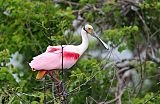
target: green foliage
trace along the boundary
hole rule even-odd
[[[132,49],[134,48],[133,45],[133,39],[134,37],[138,37],[139,36],[135,34],[138,34],[138,27],[136,26],[132,26],[126,27],[128,26],[121,28],[117,29],[119,28],[115,29],[111,29],[104,31],[103,39],[107,41],[111,41],[115,46],[121,44],[123,41],[123,45],[120,46],[118,50],[120,52],[121,52],[126,49],[127,49],[128,46],[128,49]],[[143,41],[140,40],[135,42],[139,42],[139,43]],[[127,43],[125,43],[124,40],[129,40],[125,42]]]
[[[132,103],[137,104],[145,104],[143,103],[152,104],[159,104],[160,96],[155,94],[154,96],[154,93],[148,93],[142,98],[136,98],[132,99]]]
[[[100,31],[102,39],[106,42],[111,42],[113,48],[118,46],[118,51],[122,52],[127,49],[133,51],[143,44],[147,45],[155,41],[155,44],[160,38],[159,34],[160,12],[160,1],[147,0],[137,6],[138,10],[137,11],[131,10],[124,16],[122,15],[123,7],[113,0],[109,0],[109,2],[105,2],[102,4],[95,0],[65,0],[60,3],[54,3],[53,0],[0,0],[0,18],[1,16],[0,25],[0,103],[5,104],[19,104],[20,102],[24,104],[42,104],[44,101],[44,95],[43,80],[36,80],[35,77],[37,72],[32,72],[28,64],[33,57],[45,51],[45,50],[48,45],[69,44],[76,44],[80,43],[80,38],[74,35],[72,29],[76,29],[72,27],[72,21],[80,16],[85,20],[81,23],[83,26],[83,22],[87,22],[92,23],[97,33]],[[90,56],[86,52],[73,68],[64,74],[66,75],[64,79],[66,91],[69,95],[67,97],[67,102],[70,104],[83,104],[87,103],[91,104],[95,103],[94,99],[99,102],[106,100],[114,99],[115,86],[117,85],[117,80],[115,77],[115,71],[114,67],[110,67],[104,68],[110,61],[99,58],[94,58]],[[142,87],[139,92],[135,89],[127,88],[133,92],[131,93],[125,92],[122,98],[124,104],[128,104],[132,102],[134,104],[142,104],[146,102],[149,104],[159,104],[160,99],[159,88],[159,64],[158,64],[152,60],[148,60],[141,63],[135,64],[138,74],[143,72],[143,79]],[[59,99],[56,103],[53,97],[52,86],[52,81],[50,77],[46,77],[46,98],[47,102],[57,104],[61,102]],[[25,57],[22,63],[23,68],[18,68],[9,63],[12,56],[17,51]],[[97,48],[94,42],[92,42],[91,49],[96,50]],[[69,28],[71,32],[66,37],[64,34]],[[160,56],[160,50],[158,49],[157,56]],[[147,81],[152,83],[148,84]]]
[[[61,36],[61,38],[65,30],[70,27],[71,22],[74,18],[74,16],[72,15],[70,10],[64,12],[58,5],[53,5],[51,1],[49,0],[48,0],[44,2],[33,1],[33,2],[21,0],[16,0],[10,1],[2,0],[1,7],[1,12],[0,16],[2,21],[0,21],[1,25],[0,26],[1,36],[0,43],[4,43],[0,46],[1,51],[3,49],[10,49],[11,52],[20,51],[26,54],[27,56],[27,53],[36,52],[36,53],[41,51],[42,53],[42,47],[46,47],[46,45],[50,42],[49,37],[53,36],[52,37],[53,42],[51,44],[55,45],[56,44],[63,40],[63,38],[60,40],[58,42],[55,36]],[[29,46],[34,46],[32,47]]]
[[[1,88],[0,95],[1,99],[0,103],[7,104],[17,104],[21,102],[24,103],[43,103],[44,99],[44,94],[39,91],[39,88],[42,87],[43,83],[40,83],[34,79],[35,76],[28,67],[28,63],[31,58],[45,50],[48,44],[55,45],[61,43],[65,43],[65,39],[63,35],[66,30],[71,27],[71,21],[75,18],[71,11],[72,10],[65,10],[52,2],[51,0],[47,0],[43,2],[39,1],[17,0],[0,0],[0,18],[1,16],[0,25],[0,61],[1,65],[0,76],[0,84]],[[10,60],[11,54],[16,52],[18,51],[25,56],[24,64],[25,68],[21,69],[15,68],[11,65],[7,65]],[[48,97],[48,99],[52,99],[54,97]],[[36,88],[38,89],[36,92],[35,89]],[[49,92],[48,95],[52,95]],[[34,75],[34,78],[31,76]]]
[[[103,92],[108,90],[107,86],[110,81],[109,79],[113,77],[114,76],[108,76],[108,70],[101,70],[101,66],[102,66],[98,61],[94,59],[89,59],[91,60],[82,60],[78,62],[77,67],[76,69],[71,69],[70,81],[71,83],[68,88],[70,93],[72,92],[75,95],[73,96],[69,96],[70,102],[70,103],[75,104],[75,103],[80,104],[86,103],[87,100],[80,100],[83,99],[90,99],[89,96],[94,96],[96,99],[101,100],[105,99],[106,95],[106,94]],[[87,102],[91,102],[89,101],[87,101]],[[93,101],[91,101],[92,102],[93,104]]]

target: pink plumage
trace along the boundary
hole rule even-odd
[[[48,46],[46,52],[43,53],[33,58],[33,60],[29,64],[31,67],[32,68],[36,70],[48,70],[61,69],[62,67],[62,47],[60,46]],[[65,47],[64,45],[63,52],[63,67],[64,69],[68,69],[74,65],[80,56],[80,54],[74,51],[77,51],[75,50],[75,46],[71,45],[66,45]]]
[[[62,69],[62,47],[60,46],[48,46],[45,52],[33,58],[33,59],[30,64],[29,62],[30,67],[34,70],[38,70],[40,72],[37,75],[37,79],[41,79],[47,72],[50,72],[55,69]],[[81,44],[76,46],[74,45],[63,45],[63,67],[64,69],[68,69],[72,67],[77,61],[79,58],[85,51],[88,47],[88,35],[90,35],[96,37],[102,45],[106,48],[107,48],[107,46],[101,39],[96,36],[92,26],[87,24],[81,30],[82,42]]]

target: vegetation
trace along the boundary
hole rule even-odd
[[[61,98],[55,98],[53,87],[53,82],[49,76],[45,76],[45,78],[41,80],[36,80],[35,78],[37,73],[32,71],[28,64],[33,59],[31,58],[45,51],[48,45],[73,44],[80,44],[80,37],[77,37],[77,29],[87,23],[93,25],[96,31],[105,42],[110,44],[111,49],[107,51],[102,48],[96,48],[100,45],[95,41],[91,42],[88,50],[78,62],[71,69],[64,72],[64,77],[61,72],[60,79],[63,80],[66,96],[65,102],[71,104],[83,104],[87,103],[92,104],[98,103],[105,104],[160,104],[160,83],[159,79],[160,75],[160,25],[160,2],[157,0],[105,0],[29,0],[1,0],[0,3],[0,79],[0,103],[5,104],[53,104],[64,103]],[[121,60],[123,56],[117,56],[115,50],[118,50],[119,54],[127,50],[132,55],[129,59],[125,57]],[[97,56],[92,53],[92,51],[99,52]],[[19,63],[17,66],[14,62]]]

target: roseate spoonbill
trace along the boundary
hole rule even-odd
[[[48,46],[45,52],[33,58],[33,59],[29,64],[33,71],[36,70],[38,71],[38,73],[36,77],[36,79],[41,79],[44,75],[48,73],[52,73],[53,70],[58,70],[62,69],[62,49],[61,45],[59,46]],[[81,29],[82,42],[81,44],[76,46],[74,45],[63,45],[63,67],[64,69],[68,69],[72,67],[77,61],[80,57],[85,51],[88,47],[88,35],[90,35],[98,39],[101,44],[106,48],[108,49],[108,47],[101,39],[96,36],[92,26],[88,24]]]

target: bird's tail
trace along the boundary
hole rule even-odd
[[[45,70],[42,70],[38,71],[38,73],[36,77],[36,79],[40,79],[44,77],[43,76],[48,72]]]

